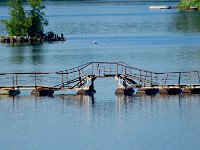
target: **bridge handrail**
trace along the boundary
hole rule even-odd
[[[84,64],[76,67],[64,70],[56,72],[58,74],[66,73],[65,74],[67,73],[68,74],[72,73],[77,72],[87,67],[93,63],[90,62],[85,64]]]
[[[133,67],[123,62],[90,62],[92,65],[92,63],[95,64],[111,64],[118,65],[128,68],[140,71],[149,72],[156,73],[154,72],[143,69],[135,67]]]
[[[38,75],[39,74],[68,74],[81,71],[82,70],[91,65],[98,64],[110,64],[122,66],[126,68],[133,69],[139,71],[147,72],[150,73],[158,75],[169,74],[190,73],[200,73],[200,71],[180,71],[174,72],[176,71],[168,72],[155,72],[139,68],[135,67],[133,67],[123,62],[91,62],[84,64],[76,67],[60,71],[54,72],[22,72],[24,73],[20,72],[4,72],[0,73],[0,77],[2,75],[14,75],[12,74],[16,75],[21,74],[21,75],[30,74]]]

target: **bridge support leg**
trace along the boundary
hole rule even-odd
[[[1,89],[0,90],[0,95],[9,95],[9,90]]]
[[[142,88],[138,89],[139,90],[135,93],[138,95],[156,95],[159,91],[159,89],[157,88]]]
[[[188,87],[190,88],[184,88],[183,93],[185,94],[189,94],[187,95],[192,94],[200,94],[200,88],[192,87]]]
[[[183,90],[183,94],[186,95],[190,95],[191,93],[191,88],[184,88]]]
[[[46,88],[38,88],[40,89],[36,89],[31,92],[31,95],[38,96],[51,96],[55,93],[54,92],[52,89]]]
[[[136,95],[142,96],[145,95],[145,90],[141,88],[142,89],[138,89],[136,93]]]
[[[20,94],[20,90],[11,89],[13,90],[9,90],[9,96],[16,96]]]
[[[81,89],[82,90],[80,90],[76,93],[79,95],[87,95],[87,94],[86,90]]]
[[[115,89],[115,94],[118,95],[131,95],[135,92],[133,88],[127,85],[127,84],[124,80],[123,82],[123,86],[121,83],[120,77],[117,77],[114,79],[118,80],[118,86],[116,90]]]
[[[85,90],[82,89],[77,92],[77,94],[84,95],[92,95],[96,93],[96,90],[94,88],[94,81],[96,78],[97,77],[92,77],[91,82],[91,86],[90,84],[89,89]]]
[[[128,87],[126,88],[122,89],[124,88],[117,88],[115,92],[116,95],[131,95],[135,92],[133,88],[132,87]]]
[[[160,94],[163,95],[174,95],[181,94],[182,93],[182,89],[180,88],[163,88],[161,89],[160,90]]]
[[[159,93],[162,95],[167,95],[168,94],[168,90],[165,88],[161,88]]]
[[[12,96],[16,96],[20,94],[20,90],[16,89],[0,89],[0,95],[7,95]]]

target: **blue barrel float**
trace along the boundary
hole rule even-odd
[[[13,90],[9,90],[9,96],[16,96],[20,94],[20,90],[11,89]]]

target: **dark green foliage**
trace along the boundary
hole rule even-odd
[[[10,19],[3,19],[2,22],[6,27],[6,29],[10,36],[23,36],[27,34],[27,32],[29,24],[28,20],[27,20],[25,12],[23,7],[22,4],[21,0],[10,0],[8,4],[10,9]]]
[[[48,21],[45,18],[45,13],[41,11],[46,7],[41,5],[42,0],[28,0],[29,3],[31,7],[31,9],[28,14],[28,19],[30,20],[31,24],[29,27],[28,34],[29,36],[33,37],[38,36],[42,34],[43,34],[43,30],[44,26],[47,26],[48,25]]]
[[[37,37],[42,35],[43,33],[43,28],[48,25],[48,21],[45,18],[45,13],[41,11],[46,7],[41,5],[42,1],[43,0],[28,0],[31,9],[26,12],[28,13],[25,13],[22,3],[22,0],[10,0],[8,4],[9,4],[10,13],[10,19],[4,19],[0,21],[6,26],[6,29],[10,36],[23,36],[27,35],[31,37]]]

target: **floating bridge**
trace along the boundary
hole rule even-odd
[[[154,72],[134,67],[122,62],[90,62],[73,68],[60,71],[56,72],[40,72],[8,73],[0,73],[0,94],[7,94],[15,96],[20,93],[20,90],[33,90],[31,92],[42,96],[51,95],[56,91],[65,90],[77,90],[79,94],[88,94],[95,93],[94,83],[97,78],[115,78],[117,82],[118,86],[115,92],[117,94],[131,94],[136,91],[133,89],[137,89],[137,94],[148,94],[150,95],[158,93],[163,94],[179,94],[181,93],[200,94],[200,75],[199,71],[179,72]]]

